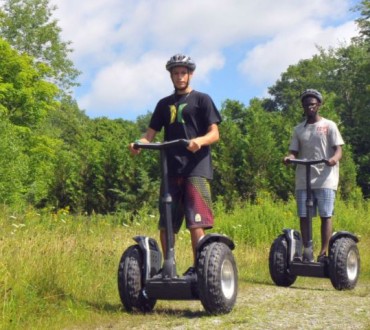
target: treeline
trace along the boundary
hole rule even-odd
[[[48,0],[6,0],[0,10],[0,203],[15,206],[31,206],[53,210],[68,209],[72,212],[103,213],[137,210],[144,206],[156,207],[159,183],[158,154],[144,150],[138,158],[131,157],[126,146],[142,135],[151,113],[138,117],[136,122],[103,118],[90,119],[71,96],[70,91],[75,85],[79,73],[69,59],[70,45],[60,40],[60,29],[52,17],[53,7],[49,6]],[[225,207],[232,208],[238,201],[255,200],[267,192],[275,199],[288,199],[293,189],[294,171],[281,163],[286,153],[293,126],[303,119],[299,98],[300,92],[307,88],[316,88],[323,93],[325,102],[321,109],[321,115],[337,122],[346,142],[344,158],[341,164],[340,194],[345,200],[370,196],[370,22],[370,0],[364,0],[359,7],[360,17],[357,21],[360,33],[350,44],[333,49],[320,49],[317,55],[289,67],[269,90],[271,98],[253,99],[247,106],[236,100],[225,100],[221,110],[223,121],[220,126],[221,140],[213,148],[215,175],[213,186],[214,199],[223,200]]]

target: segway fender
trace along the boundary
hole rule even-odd
[[[221,242],[228,246],[231,249],[229,250],[233,250],[235,247],[235,245],[233,241],[228,237],[224,235],[214,233],[212,234],[208,234],[206,235],[198,242],[197,247],[197,251],[201,251],[201,250],[205,244],[208,244],[214,242]]]
[[[283,232],[287,240],[288,244],[288,259],[291,263],[292,260],[296,258],[301,259],[302,257],[302,241],[300,233],[296,230],[292,229],[283,229]]]
[[[331,247],[334,242],[338,239],[343,237],[347,237],[353,239],[353,241],[357,243],[359,242],[359,238],[357,236],[350,232],[346,231],[342,231],[338,232],[334,232],[330,239],[329,244],[329,248]]]
[[[143,273],[145,280],[150,278],[159,272],[161,266],[162,260],[162,255],[158,245],[156,241],[152,238],[145,236],[135,236],[133,239],[137,242],[143,254],[143,261],[144,259],[143,267],[144,265]]]

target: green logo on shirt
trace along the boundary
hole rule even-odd
[[[183,109],[186,107],[187,103],[183,103],[178,106],[178,108],[177,110],[176,105],[171,105],[169,106],[170,114],[170,124],[172,124],[174,123],[176,118],[177,118],[177,122],[180,123],[185,124],[185,122],[183,118]]]

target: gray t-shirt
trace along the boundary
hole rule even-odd
[[[295,127],[290,145],[289,150],[298,152],[298,158],[301,159],[310,160],[329,159],[334,155],[335,151],[333,147],[345,144],[336,124],[332,121],[321,117],[319,121],[313,124],[306,124],[306,122],[301,123]],[[311,165],[311,185],[312,189],[326,188],[330,189],[337,190],[339,179],[339,161],[335,166],[331,167],[324,164]],[[306,171],[305,166],[297,164],[295,182],[296,190],[306,189]]]

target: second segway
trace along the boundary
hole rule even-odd
[[[318,262],[304,260],[302,252],[303,245],[300,233],[293,229],[284,229],[282,234],[276,238],[271,247],[269,257],[269,267],[271,278],[276,285],[288,287],[293,284],[298,276],[329,278],[334,288],[338,290],[353,289],[357,283],[360,271],[360,258],[357,244],[359,241],[356,235],[346,231],[341,231],[334,233],[330,239],[329,246],[329,255]],[[313,249],[312,236],[312,225],[313,207],[314,203],[311,192],[311,165],[328,162],[325,160],[308,160],[292,159],[289,163],[299,164],[306,167],[306,183],[307,197],[306,204],[308,227],[308,238],[309,246],[305,248]]]

